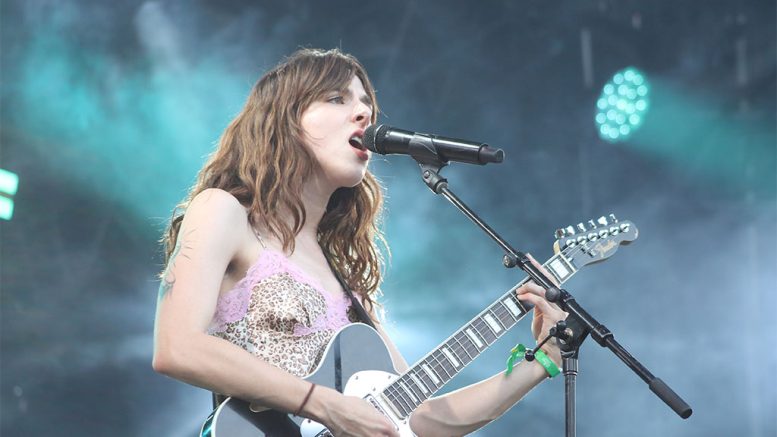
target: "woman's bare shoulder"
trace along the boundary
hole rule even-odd
[[[189,228],[193,226],[211,229],[218,228],[221,233],[243,232],[248,222],[247,212],[243,205],[231,194],[224,190],[215,188],[209,188],[197,194],[192,200],[186,210],[183,225]]]

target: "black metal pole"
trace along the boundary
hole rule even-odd
[[[562,366],[565,379],[565,415],[566,419],[565,423],[566,433],[566,437],[575,437],[576,433],[576,379],[578,372],[578,359],[564,357]]]

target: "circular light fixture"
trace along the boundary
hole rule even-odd
[[[597,108],[595,118],[600,138],[613,143],[625,140],[642,125],[645,115],[649,108],[649,85],[643,73],[633,67],[628,67],[620,71],[616,72],[604,87],[596,104]]]

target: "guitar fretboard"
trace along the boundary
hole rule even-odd
[[[412,411],[435,393],[510,329],[527,314],[527,309],[515,294],[516,289],[528,281],[528,277],[516,285],[431,352],[424,357],[382,391],[382,395],[389,403],[395,413],[403,419],[408,417]],[[577,271],[573,263],[560,252],[545,263],[544,267],[559,283],[563,283]]]

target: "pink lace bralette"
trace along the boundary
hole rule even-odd
[[[209,333],[223,332],[229,323],[238,321],[246,316],[252,291],[257,284],[268,277],[282,273],[287,273],[298,283],[312,287],[322,295],[327,306],[326,313],[316,319],[310,327],[297,324],[294,329],[294,336],[301,336],[327,329],[336,330],[347,324],[351,323],[347,313],[351,303],[349,299],[344,293],[339,299],[324,289],[320,282],[308,275],[282,253],[270,248],[265,248],[259,255],[258,259],[248,270],[245,277],[236,283],[235,287],[218,298],[216,310],[209,329]]]

